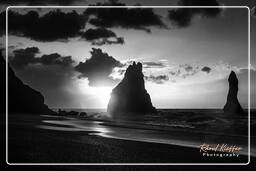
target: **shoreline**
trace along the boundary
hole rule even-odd
[[[9,117],[9,125],[8,123],[9,135],[8,147],[9,155],[8,162],[13,163],[125,163],[186,163],[246,163],[248,158],[249,157],[241,155],[236,158],[205,157],[200,154],[199,149],[164,144],[132,141],[115,139],[89,135],[90,132],[64,132],[66,131],[61,132],[52,130],[43,130],[34,126],[42,121],[39,116],[14,115]]]

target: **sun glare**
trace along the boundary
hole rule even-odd
[[[96,98],[98,102],[100,107],[103,108],[107,108],[108,102],[110,98],[110,96],[112,89],[111,87],[91,87],[90,86],[89,91],[88,93],[92,95]]]
[[[88,84],[88,80],[78,80],[77,84],[78,86],[79,91],[87,97],[93,101],[94,101],[95,104],[92,106],[97,106],[97,108],[105,108],[106,110],[109,101],[111,92],[114,87],[102,86],[97,87],[89,86]]]
[[[94,94],[99,100],[100,104],[105,106],[107,107],[108,102],[110,98],[110,96],[112,89],[111,87],[92,87],[91,90],[92,90],[92,94]]]

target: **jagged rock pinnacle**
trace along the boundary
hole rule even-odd
[[[122,81],[112,90],[111,97],[109,102],[107,111],[113,114],[121,112],[122,113],[131,113],[129,112],[136,113],[151,113],[156,112],[156,110],[152,105],[150,96],[147,92],[145,88],[144,81],[144,76],[142,72],[142,65],[139,61],[137,64],[134,61],[133,64],[128,67],[126,71],[125,75]]]
[[[238,80],[236,75],[234,71],[231,71],[231,72],[228,79],[229,85],[229,89],[227,99],[227,101],[224,107],[224,113],[235,114],[240,114],[244,112],[239,102],[237,97],[238,91]]]

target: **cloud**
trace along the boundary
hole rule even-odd
[[[206,74],[210,73],[211,69],[210,67],[206,66],[205,66],[200,70],[202,71],[208,73]]]
[[[116,37],[116,34],[110,30],[103,28],[98,28],[94,29],[89,29],[81,36],[87,40],[89,40],[89,41],[101,38],[105,38]]]
[[[72,56],[61,56],[60,54],[56,53],[45,55],[40,56],[42,57],[36,57],[40,52],[38,47],[29,47],[25,49],[17,49],[13,51],[14,56],[10,58],[9,63],[10,61],[11,66],[15,68],[16,69],[21,70],[23,69],[30,64],[36,64],[36,63],[44,65],[53,65],[66,66],[70,65],[74,62],[71,57]]]
[[[84,62],[80,62],[76,67],[75,65],[75,70],[79,72],[80,73],[79,78],[83,78],[84,77],[88,78],[89,82],[89,86],[100,86],[109,85],[115,83],[113,82],[114,80],[109,76],[112,72],[113,68],[122,66],[121,62],[118,61],[111,56],[110,57],[107,53],[103,53],[101,49],[92,48],[91,54],[91,58],[88,59]]]
[[[147,81],[151,81],[157,83],[165,83],[165,81],[171,82],[182,81],[182,80],[191,78],[197,74],[201,71],[209,73],[212,69],[210,67],[206,68],[206,66],[202,68],[198,63],[190,64],[173,64],[169,65],[167,60],[163,62],[161,61],[150,61],[148,62],[143,62],[142,61],[144,70],[143,71],[146,76],[145,78]],[[118,73],[117,71],[115,75],[119,74]]]
[[[162,68],[167,66],[162,62],[159,62],[150,61],[146,62],[142,62],[144,68]]]
[[[208,1],[204,0],[179,0],[178,3],[179,6],[219,6],[219,2],[216,0],[206,0]]]
[[[168,73],[172,77],[185,79],[185,78],[193,76],[199,72],[200,71],[199,66],[195,64],[196,65],[185,64],[181,64],[177,66],[174,66],[176,65],[170,67]]]
[[[110,77],[117,81],[120,81],[124,76],[126,70],[134,61],[141,62],[143,67],[143,72],[145,81],[152,82],[156,84],[163,84],[168,81],[175,82],[175,80],[174,79],[170,79],[168,71],[169,67],[169,66],[165,63],[169,61],[144,61],[136,59],[134,59],[130,60],[122,61],[122,66],[116,67],[115,67],[110,75]]]
[[[180,77],[185,79],[186,78],[190,76],[192,76],[199,72],[199,67],[197,66],[192,66],[188,64],[181,64],[180,66],[179,64],[178,70],[176,72],[176,76]]]
[[[97,46],[108,44],[124,44],[124,39],[121,37],[117,37],[117,36],[113,31],[103,28],[97,28],[95,29],[89,29],[84,33],[83,33],[81,37],[87,40],[87,41],[91,41],[93,45],[99,45]]]
[[[18,49],[13,51],[14,57],[9,61],[14,68],[18,69],[22,69],[30,63],[31,65],[31,63],[35,63],[37,62],[37,58],[36,60],[35,55],[39,53],[39,49],[36,47],[28,47],[30,48],[22,49]]]
[[[69,5],[76,2],[81,1],[79,0],[42,0],[44,1],[40,0],[1,0],[0,3],[0,4],[17,5],[23,4],[28,5]]]
[[[123,78],[125,73],[128,66],[128,64],[127,66],[125,62],[122,66],[113,68],[112,72],[109,76],[114,80],[118,80],[119,81],[123,79],[121,78]]]
[[[124,44],[124,38],[122,37],[116,37],[118,38],[114,38],[114,40],[103,38],[104,39],[99,39],[96,41],[92,42],[92,45],[97,45],[98,46],[105,45],[118,44],[122,44],[120,45]]]
[[[106,29],[109,28],[118,27],[128,29],[136,29],[143,30],[147,32],[151,32],[150,27],[168,28],[161,20],[161,16],[157,14],[150,8],[127,8],[125,4],[114,1],[108,2],[95,4],[97,5],[105,5],[122,6],[125,8],[87,8],[84,13],[80,14],[75,11],[69,12],[64,12],[59,9],[50,11],[40,16],[39,12],[35,10],[24,13],[12,10],[8,10],[8,33],[12,35],[21,36],[34,40],[43,42],[56,41],[68,41],[68,38],[79,37],[90,42],[94,45],[99,45],[124,44],[124,37],[118,37],[113,31]],[[0,14],[0,36],[5,35],[5,11]],[[85,32],[85,25],[89,23],[97,27],[96,29],[89,29]]]
[[[85,28],[86,20],[87,22],[87,17],[82,14],[79,14],[75,11],[65,13],[58,9],[49,12],[44,15],[40,16],[37,11],[30,11],[26,14],[22,14],[10,10],[8,13],[8,29],[9,33],[14,35],[27,37],[34,40],[39,41],[54,41],[63,39],[66,40],[69,38],[81,35],[81,30]]]
[[[158,84],[163,84],[164,82],[169,80],[169,79],[168,75],[161,75],[153,76],[155,75],[151,75],[147,76],[144,76],[144,77],[147,81],[151,81]]]
[[[66,66],[70,65],[74,62],[71,57],[72,56],[61,56],[61,55],[57,53],[53,53],[53,54],[46,55],[42,55],[40,59],[40,62],[44,65],[57,65]]]
[[[98,3],[97,2],[96,6],[100,5],[103,6],[123,6],[125,7],[122,8],[88,8],[85,12],[86,15],[90,15],[95,16],[89,20],[89,23],[95,26],[100,27],[112,28],[113,27],[119,27],[127,29],[136,29],[143,30],[147,32],[151,31],[149,27],[152,26],[156,26],[160,28],[166,28],[166,25],[162,22],[161,17],[155,13],[154,13],[153,9],[149,8],[126,8],[124,3],[120,3],[116,1],[110,1],[112,2]]]
[[[256,6],[255,6],[251,8],[251,15],[255,20],[256,18]]]
[[[169,66],[168,61],[139,61],[143,63],[143,72],[145,76],[145,81],[150,81],[157,84],[162,84],[168,82],[175,82],[183,80],[192,77],[201,71],[201,66],[198,64],[176,64],[170,65]],[[127,67],[131,62],[130,60],[128,61],[122,62],[124,66],[120,67],[115,67],[112,72],[110,76],[114,79],[117,80],[121,80]]]
[[[90,4],[90,6],[127,6],[123,3],[120,3],[119,0],[108,0],[108,1],[101,3],[103,2],[98,2],[95,4]]]
[[[198,16],[205,17],[216,17],[221,13],[221,9],[219,8],[176,8],[178,9],[169,10],[168,13],[168,17],[171,22],[175,25],[179,27],[186,27],[190,25],[193,18],[198,15]],[[179,0],[178,3],[179,6],[219,6],[219,3],[215,0]]]
[[[184,68],[187,72],[189,72],[193,71],[193,67],[190,65],[185,65]]]

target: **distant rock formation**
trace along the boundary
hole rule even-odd
[[[55,112],[49,109],[44,103],[44,99],[43,95],[39,92],[24,84],[23,83],[15,74],[13,70],[8,65],[8,113],[24,113],[45,114],[55,114]],[[6,88],[5,90],[6,80],[6,63],[3,56],[2,57],[2,53],[0,50],[0,66],[1,74],[0,72],[1,84],[1,100],[4,99],[1,102],[1,112],[5,112],[6,101],[5,96]]]
[[[144,81],[144,76],[142,72],[142,65],[139,61],[137,64],[134,61],[133,64],[128,67],[126,71],[125,75],[123,79],[112,91],[110,100],[108,104],[108,108],[107,111],[112,114],[119,113],[152,113],[156,112],[156,108],[152,106],[150,95],[147,92],[145,88]]]
[[[80,113],[76,111],[72,111],[71,109],[71,111],[67,111],[59,109],[57,113],[59,114],[57,115],[64,116],[68,116],[83,117],[87,117],[87,113],[85,112],[80,112]]]
[[[231,72],[228,79],[229,85],[229,90],[227,98],[227,101],[224,107],[224,113],[235,114],[242,114],[244,112],[239,102],[237,97],[238,91],[238,80],[236,75],[234,71],[231,71]]]

